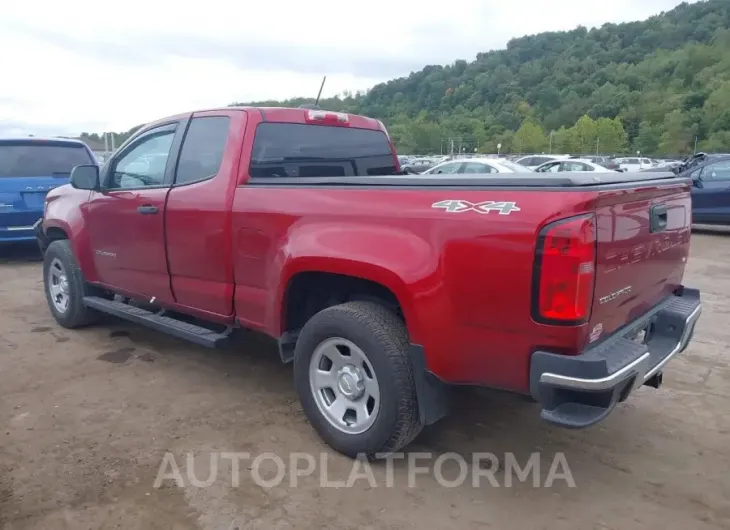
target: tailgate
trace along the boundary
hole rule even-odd
[[[639,317],[673,292],[681,283],[689,251],[691,224],[691,202],[689,184],[657,183],[650,187],[618,192],[604,192],[599,196],[596,211],[597,241],[595,288],[587,342],[593,342]]]
[[[48,176],[44,177],[6,177],[0,178],[0,227],[10,228],[19,227],[27,228],[42,216],[45,197],[50,190],[67,182],[68,179]]]

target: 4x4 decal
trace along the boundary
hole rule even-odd
[[[475,211],[483,214],[487,214],[493,211],[498,211],[500,215],[507,215],[522,210],[513,202],[506,202],[486,201],[478,203],[474,203],[463,200],[444,200],[432,204],[432,208],[439,208],[451,213],[457,213],[469,211]]]

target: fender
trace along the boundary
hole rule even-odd
[[[44,218],[42,225],[45,233],[51,228],[57,228],[63,231],[70,241],[75,256],[86,280],[90,282],[98,281],[98,277],[85,221],[85,210],[91,192],[84,190],[78,190],[68,185],[64,185],[49,192],[46,199]]]
[[[271,267],[270,285],[275,288],[276,296],[272,298],[267,313],[267,327],[276,331],[277,336],[283,332],[283,314],[287,287],[294,276],[302,272],[327,272],[360,278],[377,283],[389,289],[396,296],[403,311],[412,341],[418,341],[421,334],[421,324],[415,304],[420,292],[429,290],[438,269],[438,254],[429,243],[410,231],[393,227],[344,221],[344,223],[315,222],[293,227],[272,263],[282,265]]]

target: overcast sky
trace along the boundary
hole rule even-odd
[[[22,0],[4,2],[0,25],[0,135],[24,135],[75,134],[85,131],[121,130],[174,113],[242,101],[316,95],[322,75],[328,75],[325,95],[368,88],[379,82],[405,75],[428,64],[446,64],[458,59],[473,60],[478,52],[504,47],[509,38],[545,31],[642,19],[680,4],[679,0],[615,0],[595,2],[588,0],[455,0],[429,3],[422,0],[189,0],[125,0],[113,3],[96,0]]]

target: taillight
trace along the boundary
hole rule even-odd
[[[322,110],[307,110],[305,116],[305,121],[308,123],[317,123],[325,125],[349,126],[349,116],[345,113],[333,112]]]
[[[533,294],[532,307],[533,319],[540,323],[563,325],[579,325],[589,320],[593,296],[595,273],[596,247],[596,227],[595,218],[592,214],[562,220],[549,224],[541,230],[538,238],[533,279]]]

